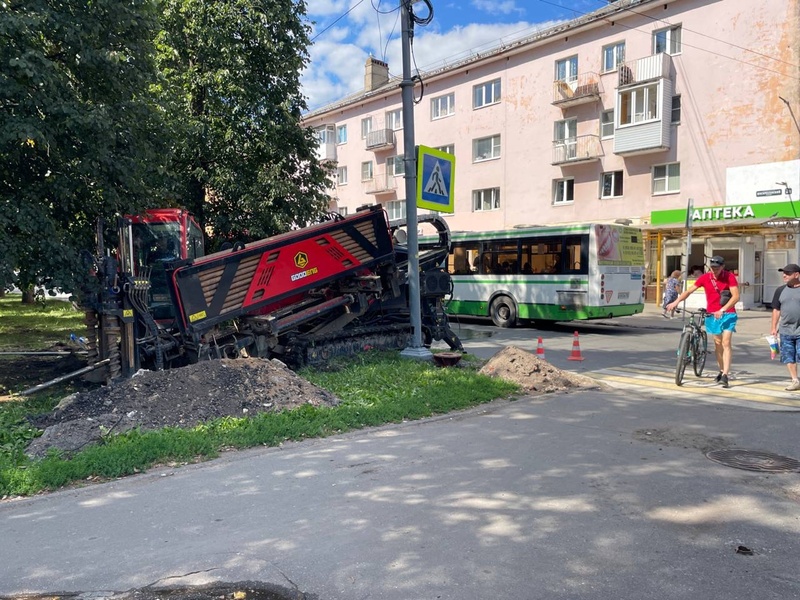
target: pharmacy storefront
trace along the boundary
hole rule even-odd
[[[800,206],[790,201],[718,206],[694,207],[687,218],[688,209],[652,211],[649,225],[643,225],[648,254],[648,302],[659,302],[663,292],[663,281],[674,269],[683,270],[687,266],[690,274],[687,281],[691,284],[695,278],[691,274],[694,267],[707,271],[710,257],[717,254],[725,258],[727,268],[736,274],[740,285],[740,310],[759,308],[770,303],[775,290],[783,283],[779,269],[790,262],[798,262],[800,247]],[[688,307],[705,306],[705,298],[701,289],[686,301]],[[686,262],[688,234],[691,230],[691,248]]]

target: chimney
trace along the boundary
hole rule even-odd
[[[365,91],[368,92],[378,88],[388,82],[389,78],[388,67],[388,63],[378,60],[371,56],[367,60],[365,66]]]

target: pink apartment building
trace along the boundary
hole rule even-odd
[[[415,142],[455,154],[455,213],[447,216],[452,231],[473,231],[580,222],[629,222],[644,229],[648,256],[649,300],[657,298],[659,279],[679,265],[686,248],[687,207],[691,198],[692,245],[688,263],[704,265],[712,254],[722,254],[741,279],[744,309],[769,301],[780,278],[776,268],[797,260],[800,246],[800,30],[800,0],[620,0],[590,14],[422,75],[425,97],[414,108]],[[371,58],[366,63],[364,91],[307,114],[305,123],[319,131],[319,158],[336,162],[337,178],[330,190],[331,209],[350,214],[364,204],[382,203],[391,218],[405,217],[403,125],[399,80],[388,78],[388,65]]]

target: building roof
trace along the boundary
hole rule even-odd
[[[592,12],[548,28],[514,39],[502,41],[495,47],[483,52],[468,51],[468,56],[457,59],[440,67],[419,73],[422,79],[428,79],[511,52],[522,51],[535,44],[546,42],[555,37],[594,25],[616,14],[627,12],[635,13],[631,8],[658,2],[666,4],[676,0],[609,0],[609,4]],[[386,93],[397,89],[402,78],[395,75],[384,84],[367,92],[363,90],[349,95],[339,100],[306,113],[303,119],[310,119]]]

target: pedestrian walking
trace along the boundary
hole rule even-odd
[[[665,284],[665,289],[662,307],[663,308],[662,315],[666,318],[673,318],[674,314],[674,310],[668,312],[666,306],[676,300],[680,292],[680,286],[681,270],[674,270],[666,281]]]
[[[713,336],[715,344],[715,354],[720,371],[714,380],[725,388],[729,388],[729,376],[732,358],[732,338],[738,317],[734,307],[739,299],[738,281],[735,275],[724,268],[724,258],[720,256],[713,256],[709,262],[710,270],[698,277],[694,284],[678,296],[676,300],[666,306],[667,310],[674,311],[677,305],[698,289],[703,288],[706,296],[708,314],[705,320],[706,331]]]
[[[784,284],[777,289],[772,300],[772,336],[779,336],[781,362],[786,364],[792,380],[785,390],[790,391],[800,390],[800,381],[798,377],[797,364],[800,353],[800,266],[793,263],[778,270],[782,272]]]

